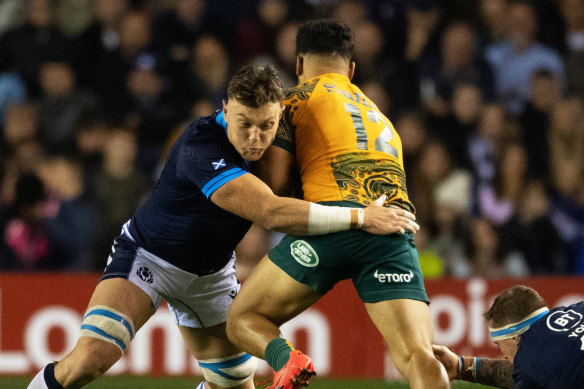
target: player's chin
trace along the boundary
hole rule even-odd
[[[250,161],[255,161],[259,160],[262,156],[265,150],[261,149],[261,150],[254,149],[252,150],[245,150],[242,156],[245,160]]]

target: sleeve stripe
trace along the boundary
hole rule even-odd
[[[240,168],[232,168],[220,174],[212,179],[206,183],[202,189],[203,194],[208,198],[212,195],[213,192],[226,183],[248,172]]]

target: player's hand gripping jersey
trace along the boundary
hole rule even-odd
[[[284,103],[286,106],[274,144],[296,155],[305,200],[314,202],[345,201],[366,205],[384,193],[388,196],[387,202],[401,207],[412,212],[416,211],[407,196],[401,141],[392,124],[379,110],[346,76],[331,73],[319,76],[289,90]]]

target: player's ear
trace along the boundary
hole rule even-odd
[[[517,345],[518,345],[520,341],[521,337],[520,335],[515,337],[514,336],[513,340],[516,346]]]
[[[297,57],[296,70],[296,74],[299,78],[303,73],[303,57],[299,55]]]
[[[350,61],[349,65],[348,76],[349,80],[352,80],[355,73],[355,63],[354,61]]]
[[[224,115],[228,114],[227,113],[227,106],[228,102],[224,99],[222,99],[223,111]]]

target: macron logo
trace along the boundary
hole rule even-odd
[[[212,162],[212,164],[215,170],[217,170],[222,167],[226,166],[224,159],[219,160],[221,161],[216,162]]]
[[[409,283],[412,279],[414,275],[412,271],[409,272],[409,274],[389,273],[378,273],[378,270],[376,270],[374,276],[381,283],[400,283],[402,282]]]

